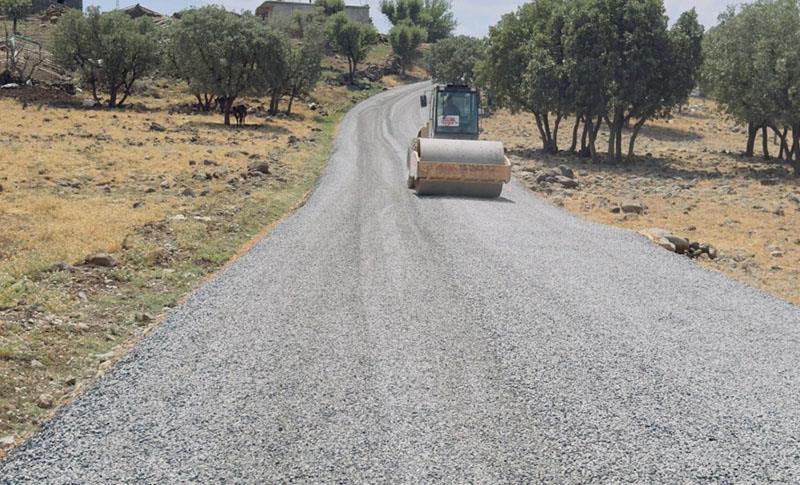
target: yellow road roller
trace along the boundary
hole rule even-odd
[[[501,142],[479,140],[481,107],[480,94],[477,89],[468,86],[450,85],[436,85],[433,89],[429,100],[427,94],[420,97],[421,108],[429,108],[428,122],[421,129],[409,148],[407,163],[408,174],[407,186],[419,195],[434,195],[496,198],[501,195],[504,184],[509,182],[511,177],[511,166]]]

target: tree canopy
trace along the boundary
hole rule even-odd
[[[457,36],[443,39],[432,45],[430,50],[426,55],[425,62],[427,69],[434,81],[442,83],[473,85],[476,80],[475,68],[479,63],[483,62],[486,56],[486,48],[484,40],[466,36]]]
[[[77,10],[72,10],[62,16],[53,34],[53,55],[56,62],[66,69],[76,72],[83,83],[89,86],[95,100],[99,101],[98,90],[102,90],[108,94],[107,106],[112,107],[122,106],[132,91],[136,81],[154,71],[160,63],[156,28],[152,21],[146,17],[133,20],[127,15],[118,11],[102,13],[96,8],[89,8],[86,15]]]
[[[226,125],[230,123],[230,112],[236,99],[242,96],[272,94],[282,91],[287,69],[287,38],[250,14],[237,15],[215,5],[187,11],[169,28],[166,60],[173,74],[186,81],[191,92],[197,97],[199,102],[207,108],[213,99],[220,99]]]
[[[427,33],[426,41],[432,43],[450,36],[457,25],[452,9],[452,3],[448,0],[382,0],[380,4],[381,11],[392,24],[396,26],[404,22],[409,22],[424,29]]]
[[[570,114],[576,121],[573,131],[573,150],[579,127],[583,123],[582,152],[594,155],[598,127],[605,121],[610,130],[608,158],[621,161],[623,128],[635,120],[628,147],[628,155],[633,156],[636,136],[647,120],[668,114],[674,106],[684,101],[695,84],[701,60],[702,29],[693,13],[686,13],[672,29],[668,29],[663,0],[537,0],[523,5],[516,12],[506,15],[490,30],[485,61],[480,63],[478,79],[493,93],[497,103],[514,111],[525,111],[533,114],[545,151],[558,152],[557,137],[561,121]]]
[[[779,157],[791,164],[796,174],[800,176],[800,52],[797,47],[800,40],[800,9],[794,0],[760,0],[739,9],[729,8],[720,18],[719,24],[708,32],[704,45],[705,64],[703,69],[702,84],[705,91],[716,99],[726,113],[748,126],[748,138],[745,154],[752,157],[757,134],[761,131],[764,156],[768,158],[767,130],[771,130],[782,140]]]
[[[425,29],[414,24],[408,21],[404,21],[396,25],[390,30],[389,39],[393,50],[400,60],[401,74],[405,75],[408,67],[417,56],[417,49],[427,36]]]
[[[374,27],[370,24],[350,20],[344,12],[339,12],[328,19],[327,36],[336,51],[348,59],[348,71],[350,82],[354,82],[358,64],[364,61],[369,50],[378,40],[378,34]]]

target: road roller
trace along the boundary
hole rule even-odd
[[[429,108],[428,122],[420,129],[409,149],[407,160],[407,186],[419,195],[465,196],[469,197],[496,198],[501,195],[504,184],[509,182],[511,177],[511,166],[501,142],[479,140],[481,107],[480,92],[473,87],[456,85],[435,85],[431,93],[420,96],[421,108]]]

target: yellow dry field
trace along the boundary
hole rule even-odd
[[[325,164],[338,120],[352,105],[382,89],[380,83],[360,90],[320,83],[313,99],[321,108],[296,100],[292,115],[267,116],[264,99],[242,99],[252,110],[245,127],[225,126],[219,113],[197,113],[188,106],[193,102],[174,83],[146,81],[128,107],[118,110],[82,108],[81,97],[35,88],[0,92],[0,325],[0,438],[13,437],[18,443],[62,403],[81,391],[96,375],[157,322],[157,317],[238,253],[247,242],[302,202]],[[86,257],[99,252],[111,254],[117,264],[113,267],[100,267],[83,264]]]
[[[483,138],[504,140],[515,164],[517,173],[538,194],[574,213],[593,221],[637,231],[653,227],[663,228],[693,241],[710,243],[719,249],[721,256],[717,261],[700,260],[700,264],[723,273],[795,304],[800,304],[800,180],[792,176],[790,168],[779,161],[741,157],[746,141],[746,130],[719,114],[711,101],[693,98],[687,107],[672,119],[647,123],[638,140],[636,152],[639,156],[632,162],[615,165],[566,154],[555,156],[542,153],[537,129],[531,117],[501,111],[486,120]],[[580,186],[573,190],[534,182],[536,170],[566,165],[573,169]],[[642,215],[612,213],[613,207],[629,201],[638,202],[647,207]],[[569,148],[571,140],[572,120],[566,120],[559,135],[561,149]],[[604,151],[608,138],[601,132],[597,150]],[[769,147],[773,156],[779,152],[770,136]],[[691,282],[687,282],[687,291],[691,291]]]

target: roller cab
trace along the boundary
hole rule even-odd
[[[450,195],[494,198],[500,196],[504,184],[510,181],[511,165],[504,152],[503,143],[493,141],[479,141],[480,125],[480,96],[477,90],[467,86],[435,86],[429,104],[427,96],[420,97],[422,107],[429,107],[429,121],[419,132],[410,147],[407,160],[408,176],[407,185],[419,195]]]

